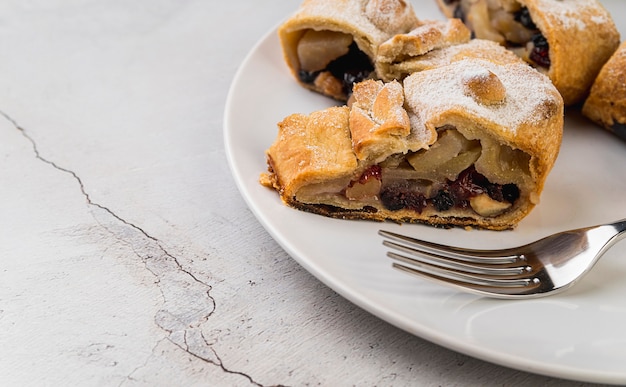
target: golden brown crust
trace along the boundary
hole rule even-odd
[[[338,92],[336,88],[323,88],[313,83],[303,82],[300,76],[301,65],[298,53],[298,44],[305,33],[310,30],[338,32],[351,36],[358,49],[369,58],[372,66],[378,52],[379,45],[396,34],[408,32],[417,26],[419,22],[410,4],[404,0],[305,0],[296,13],[280,26],[278,33],[286,62],[294,76],[302,86],[339,100],[346,101],[347,95],[343,92]],[[325,86],[330,82],[326,80]]]
[[[616,125],[622,125],[626,124],[626,42],[623,42],[618,49],[610,59],[604,66],[596,79],[591,89],[590,94],[585,103],[582,110],[583,114],[598,124],[609,130],[616,130]]]
[[[404,107],[404,91],[400,83],[393,81],[384,85],[381,81],[374,81],[370,80],[355,85],[354,98],[351,108],[349,122],[354,152],[359,160],[368,161],[372,163],[377,163],[383,160],[391,153],[404,153],[424,148],[434,141],[437,133],[412,133],[409,116]]]
[[[433,50],[449,46],[468,42],[472,34],[459,19],[451,19],[447,21],[426,21],[416,28],[407,33],[401,33],[394,36],[381,44],[378,51],[376,62],[389,63],[399,62],[407,58],[423,55]]]
[[[474,58],[487,60],[498,64],[517,63],[522,63],[522,60],[513,53],[497,43],[488,40],[478,39],[473,39],[465,43],[446,46],[429,51],[422,55],[417,55],[412,57],[408,57],[401,61],[390,63],[378,62],[379,74],[382,80],[387,82],[396,79],[402,80],[407,76],[413,73],[444,66],[457,61]]]
[[[584,100],[593,82],[601,68],[618,46],[620,41],[619,33],[609,13],[598,0],[562,0],[558,1],[536,0],[518,0],[516,6],[526,7],[533,22],[547,41],[549,46],[549,68],[537,64],[538,69],[545,71],[563,97],[566,106],[572,105]],[[506,39],[497,32],[483,29],[475,32],[476,36],[506,44]],[[450,2],[438,0],[439,7],[447,17],[453,17],[457,6],[466,1]],[[487,26],[491,23],[476,20],[487,16],[479,16],[473,17],[465,15],[469,25],[474,21],[476,25]],[[487,1],[479,0],[484,8],[483,12],[487,12]]]
[[[620,40],[620,36],[611,16],[598,0],[567,0],[550,2],[548,6],[545,0],[520,0],[529,10],[534,21],[549,43],[551,64],[548,75],[563,97],[566,106],[580,102],[586,97],[593,82],[602,67],[618,47]],[[575,57],[575,66],[571,64]]]
[[[416,93],[407,97],[407,110],[420,111],[422,126],[435,128],[447,125],[453,125],[468,138],[480,138],[485,142],[496,142],[522,151],[530,156],[529,167],[530,176],[533,181],[532,186],[526,193],[528,202],[509,215],[509,222],[516,223],[528,213],[537,203],[546,178],[556,159],[559,151],[562,137],[563,117],[563,101],[559,94],[545,77],[526,65],[518,64],[496,65],[485,61],[465,60],[454,66],[455,74],[449,71],[451,66],[413,74],[405,80],[405,88]],[[496,74],[506,90],[506,102],[501,105],[485,104],[482,99],[472,95],[468,95],[465,89],[472,78],[487,76],[487,72]],[[455,88],[456,79],[460,79],[464,87]],[[439,82],[432,81],[435,74],[441,77]],[[486,176],[498,183],[498,176]],[[467,99],[474,98],[474,104]],[[519,181],[520,185],[527,182]]]
[[[269,180],[264,176],[265,185],[269,181],[278,190],[285,201],[289,201],[303,185],[315,183],[331,179],[351,178],[357,166],[357,160],[352,150],[348,121],[349,117],[349,108],[345,107],[333,107],[307,115],[297,114],[290,115],[278,124],[278,134],[277,139],[267,152],[268,163],[272,172]]]
[[[356,87],[352,107],[334,107],[307,115],[295,114],[280,122],[277,139],[268,150],[268,174],[261,177],[261,182],[276,189],[285,203],[298,209],[338,218],[422,222],[435,225],[472,226],[496,230],[512,228],[537,204],[546,178],[558,154],[563,127],[563,100],[548,79],[526,65],[518,62],[504,65],[476,59],[455,62],[451,65],[410,75],[402,86],[397,82],[366,81]],[[477,143],[482,149],[470,165],[495,184],[515,184],[521,192],[514,204],[499,203],[494,207],[486,197],[476,201],[475,212],[462,207],[439,210],[428,204],[418,211],[413,208],[389,208],[377,198],[378,192],[347,194],[353,185],[361,184],[363,177],[374,165],[394,169],[388,163],[406,155],[416,155],[419,149],[435,149],[439,130],[458,130],[463,143],[475,147]]]

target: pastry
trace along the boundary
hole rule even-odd
[[[440,67],[410,75],[402,83],[367,80],[354,85],[351,106],[332,107],[309,114],[292,114],[279,123],[277,138],[267,151],[268,172],[261,176],[261,183],[276,190],[287,205],[306,211],[338,218],[423,222],[435,225],[472,226],[496,230],[513,228],[538,202],[546,178],[558,154],[563,129],[563,100],[548,78],[521,62],[500,64],[480,59],[465,59]]]
[[[377,66],[379,75],[379,79],[388,82],[395,79],[400,80],[413,73],[444,66],[456,61],[471,58],[475,58],[482,59],[501,64],[514,63],[523,63],[521,59],[513,53],[497,43],[488,40],[478,39],[473,39],[464,43],[454,44],[436,48],[423,54],[417,55],[405,56],[392,61],[378,61]]]
[[[598,124],[610,130],[620,137],[626,140],[626,42],[623,42],[615,53],[603,67],[592,87],[588,98],[585,102],[582,110],[583,114]]]
[[[467,43],[470,39],[471,34],[468,28],[459,19],[450,19],[446,21],[426,21],[407,33],[399,33],[379,45],[377,55],[374,62],[376,73],[379,79],[386,80],[401,79],[410,73],[404,72],[396,75],[398,64],[419,58],[429,53],[460,44]]]
[[[620,37],[611,16],[598,0],[436,0],[447,17],[462,19],[477,38],[495,41],[507,47],[539,70],[547,74],[562,95],[567,106],[580,102],[585,98],[595,78],[603,65],[619,45]]]
[[[341,101],[346,101],[351,93],[352,85],[356,82],[366,79],[375,73],[374,63],[380,44],[397,34],[407,32],[418,26],[419,22],[410,4],[403,0],[305,0],[296,13],[280,26],[278,32],[286,63],[297,80],[302,86]]]

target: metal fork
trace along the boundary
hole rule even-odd
[[[498,250],[479,250],[448,246],[420,240],[380,229],[379,234],[385,238],[383,245],[405,254],[389,251],[387,256],[402,263],[394,262],[392,267],[473,293],[496,298],[517,299],[547,296],[567,289],[588,273],[607,249],[626,236],[626,218],[613,223],[571,230],[555,234],[523,246]]]

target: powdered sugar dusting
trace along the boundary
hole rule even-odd
[[[581,15],[591,12],[591,17],[586,20],[596,24],[606,24],[610,19],[608,13],[604,13],[602,7],[598,8],[598,2],[595,0],[539,0],[537,3],[537,8],[542,9],[545,14],[549,19],[549,22],[553,23],[557,22],[567,29],[573,29],[584,30],[587,26]]]
[[[560,100],[558,93],[548,78],[525,64],[497,65],[491,62],[477,59],[466,59],[444,67],[413,74],[404,80],[406,103],[414,130],[418,132],[432,120],[436,120],[438,116],[452,111],[461,112],[465,115],[473,115],[496,124],[515,135],[523,124],[537,124],[545,118],[540,113],[547,101],[554,105]],[[490,105],[482,103],[466,92],[466,81],[472,77],[489,77],[489,70],[496,75],[506,90],[504,102]]]
[[[462,76],[462,80],[465,82],[469,80],[476,79],[488,79],[490,75],[490,71],[486,68],[481,66],[469,66],[463,69]]]
[[[326,20],[328,28],[332,30],[336,28],[343,29],[348,28],[354,31],[359,31],[356,35],[368,41],[374,50],[383,42],[398,33],[405,33],[416,27],[419,22],[410,3],[402,0],[307,0],[301,6],[292,19],[302,18],[299,26],[303,28],[309,23],[319,26],[319,20]]]

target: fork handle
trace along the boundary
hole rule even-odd
[[[606,248],[611,246],[625,237],[626,237],[626,219],[622,219],[602,226],[598,226],[598,228],[605,227],[609,227],[613,229],[614,235],[606,244]]]
[[[626,230],[626,219],[622,219],[609,224],[607,225],[613,227],[618,234],[624,233]]]

